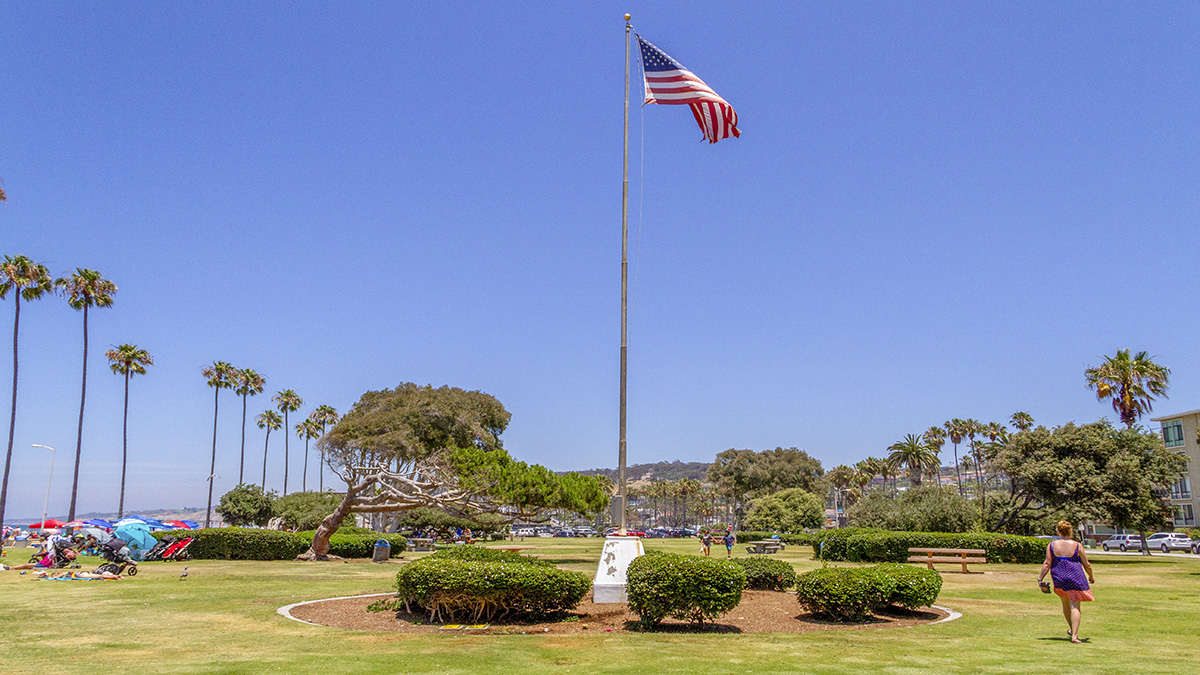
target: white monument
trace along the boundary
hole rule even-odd
[[[644,550],[640,537],[614,536],[607,537],[600,556],[593,586],[593,602],[599,604],[628,602],[626,588],[628,567],[635,558],[644,554]]]

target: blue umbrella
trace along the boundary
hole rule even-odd
[[[102,528],[111,530],[113,527],[112,523],[106,520],[96,518],[98,519],[94,519],[83,521],[87,524]]]
[[[151,535],[149,527],[143,523],[128,523],[117,528],[113,534],[127,543],[132,555],[135,559],[140,559],[146,550],[148,550],[157,544],[157,540]]]
[[[189,526],[189,528],[194,529],[199,529],[200,526],[196,522],[188,520],[182,520],[178,522],[181,522]]]

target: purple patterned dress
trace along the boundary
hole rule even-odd
[[[1061,597],[1078,601],[1090,601],[1094,600],[1080,556],[1078,543],[1070,556],[1065,557],[1054,555],[1052,543],[1048,549],[1052,561],[1051,572],[1055,593]]]

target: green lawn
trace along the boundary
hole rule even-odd
[[[1069,645],[1057,598],[1038,593],[1034,565],[987,565],[979,575],[946,574],[939,604],[963,611],[963,619],[937,626],[770,635],[588,634],[563,636],[433,635],[411,636],[354,632],[299,624],[275,614],[277,607],[302,600],[389,591],[396,567],[359,562],[300,563],[192,561],[188,580],[179,581],[179,563],[146,563],[136,578],[120,582],[52,582],[0,571],[0,648],[7,658],[8,672],[121,673],[147,669],[154,673],[365,672],[393,673],[692,672],[715,673],[929,673],[1183,673],[1196,671],[1200,652],[1195,632],[1200,625],[1200,560],[1158,554],[1148,559],[1094,555],[1097,602],[1086,604],[1081,634],[1089,643]],[[541,539],[526,541],[566,568],[593,573],[601,540]],[[693,540],[647,540],[647,547],[694,553],[699,545]],[[807,546],[779,554],[802,571],[816,567]]]

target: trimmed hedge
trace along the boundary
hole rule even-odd
[[[426,612],[433,621],[452,619],[489,620],[511,616],[540,616],[575,608],[590,589],[591,582],[585,574],[559,569],[548,562],[510,553],[472,546],[464,546],[440,551],[405,565],[397,574],[397,596],[410,613],[415,607]]]
[[[734,558],[733,562],[741,566],[746,576],[745,588],[753,590],[768,590],[782,592],[795,585],[796,575],[794,567],[785,561],[760,556],[749,558]]]
[[[152,533],[159,541],[167,534],[179,539],[189,537],[195,539],[187,550],[194,559],[257,560],[290,560],[306,551],[311,544],[315,532],[288,532],[273,530],[231,527],[193,530],[160,531]],[[392,534],[383,534],[360,528],[344,528],[351,532],[335,532],[330,541],[330,554],[347,558],[370,558],[373,554],[374,544],[380,539],[387,539],[391,545],[391,555],[396,556],[405,550],[406,541],[403,536]]]
[[[911,609],[930,605],[935,602],[940,591],[942,580],[937,572],[922,568],[897,564],[884,564],[867,568],[827,568],[810,571],[799,576],[796,584],[798,601],[804,608],[816,615],[839,621],[863,622],[873,613],[888,605],[898,605]]]
[[[627,570],[627,591],[630,609],[638,614],[643,627],[655,626],[668,616],[697,623],[709,622],[740,604],[742,592],[746,584],[746,574],[741,566],[731,561],[708,557],[659,552],[655,551],[635,558]]]
[[[906,562],[909,548],[950,548],[983,549],[990,563],[1041,563],[1045,556],[1046,541],[1033,537],[995,533],[956,533],[889,531],[870,528],[841,528],[812,533],[779,535],[780,540],[790,545],[811,545],[814,550],[814,558],[829,561],[872,562]],[[737,532],[737,540],[743,542],[772,538],[773,532]]]

